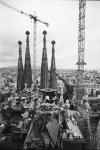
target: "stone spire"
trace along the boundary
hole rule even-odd
[[[19,56],[18,63],[17,76],[17,92],[20,93],[20,91],[24,89],[24,74],[23,69],[22,56],[22,51],[21,47],[22,43],[21,41],[18,42],[19,46]]]
[[[46,36],[47,32],[45,31],[43,31],[44,38],[43,39],[43,50],[42,57],[41,70],[41,88],[43,89],[44,88],[48,88],[48,63],[47,56],[46,43]]]
[[[52,53],[51,64],[50,77],[50,88],[57,89],[57,84],[56,71],[55,58],[55,48],[54,50],[55,41],[53,41],[51,42],[52,46]]]
[[[25,60],[24,70],[25,82],[27,84],[27,88],[31,88],[32,82],[32,75],[31,64],[30,55],[29,42],[29,33],[30,35],[29,31],[26,31],[27,38],[26,39],[26,47]]]

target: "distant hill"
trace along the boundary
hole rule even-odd
[[[0,68],[0,72],[4,70],[8,70],[12,72],[16,72],[17,70],[17,66],[7,66],[9,67],[4,67]],[[56,69],[59,71],[64,71],[62,70],[67,71],[75,71],[75,69]],[[95,71],[91,69],[91,70],[90,69],[88,70],[88,69],[86,70],[84,71]],[[100,69],[95,69],[96,72],[97,70],[100,74]],[[37,66],[37,71],[41,69],[39,68],[41,67]],[[32,69],[33,71],[33,67],[32,65]]]
[[[6,67],[0,68],[0,71],[8,70],[11,71],[17,71],[17,66],[8,66],[10,67]]]
[[[0,68],[0,72],[4,71],[17,72],[17,66],[10,66],[8,67],[4,67]],[[40,70],[40,67],[37,67],[37,71]],[[31,67],[32,69],[33,71],[33,66]]]

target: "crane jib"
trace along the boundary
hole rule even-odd
[[[33,64],[35,72],[34,70],[35,73],[35,77],[36,75],[36,23],[37,21],[41,23],[46,25],[47,27],[49,24],[40,20],[38,20],[36,16],[31,14],[26,13],[12,6],[11,6],[8,4],[0,0],[0,4],[1,4],[9,8],[10,9],[11,9],[15,11],[28,17],[31,19],[34,19],[34,45],[33,50],[34,56],[33,60],[34,60]],[[34,82],[36,82],[36,80],[34,77]]]

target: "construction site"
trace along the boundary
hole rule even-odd
[[[17,67],[13,69],[1,69],[0,72],[0,150],[16,149],[21,150],[27,150],[31,149],[36,150],[94,150],[100,150],[100,73],[96,71],[87,73],[84,67],[89,65],[85,60],[86,44],[87,26],[86,21],[87,9],[87,5],[88,1],[94,5],[98,1],[94,0],[79,0],[71,1],[72,4],[74,2],[78,9],[78,16],[75,18],[78,22],[76,29],[77,29],[77,39],[76,39],[78,47],[75,57],[77,57],[76,65],[77,67],[67,73],[61,73],[57,67],[64,63],[64,60],[66,61],[65,66],[69,62],[67,60],[70,54],[64,59],[65,52],[63,53],[63,46],[56,42],[57,37],[63,43],[64,36],[60,37],[62,33],[58,32],[56,36],[50,35],[50,27],[51,22],[49,20],[45,21],[36,16],[36,12],[31,14],[17,7],[18,5],[5,0],[0,0],[0,8],[6,10],[9,16],[9,12],[15,14],[17,19],[17,14],[23,18],[25,17],[25,23],[27,19],[31,20],[32,28],[32,33],[26,28],[23,35],[20,34],[20,19],[16,25],[17,31],[14,33],[19,35],[19,39],[14,40],[11,35],[7,41],[9,46],[10,40],[13,42],[18,41],[11,47],[16,47],[16,52],[11,51],[10,55],[14,57],[13,59]],[[59,52],[60,56],[57,55],[57,43],[62,50]],[[8,24],[14,24],[12,18],[8,20]],[[39,44],[42,43],[42,51],[39,53]],[[40,36],[38,33],[40,28],[43,29]],[[25,48],[24,46],[24,42],[22,42],[23,36],[25,40]],[[50,53],[47,48],[50,43]],[[38,23],[41,28],[36,27]],[[38,70],[38,63],[41,66]],[[4,62],[6,65],[6,59],[4,58]],[[51,33],[55,34],[54,29]],[[73,44],[73,38],[70,43]],[[74,23],[72,19],[69,17],[72,22]],[[24,54],[23,49],[26,49]],[[70,7],[70,0],[68,3]],[[41,36],[42,34],[42,42],[41,41]],[[0,58],[3,59],[1,54]],[[99,0],[97,4],[100,4]],[[20,7],[20,2],[18,2],[18,3]],[[72,9],[76,9],[74,6]],[[57,28],[53,26],[53,29]],[[69,46],[69,52],[71,49]],[[69,64],[69,68],[72,66]],[[24,31],[24,27],[22,24],[23,29]],[[29,7],[30,11],[32,9]],[[4,15],[6,16],[6,12]],[[59,22],[59,26],[61,25]],[[96,57],[93,61],[95,61]],[[59,63],[57,66],[57,62]],[[91,56],[92,58],[92,51]],[[27,5],[28,8],[28,2]]]

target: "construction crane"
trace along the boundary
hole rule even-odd
[[[43,21],[39,20],[35,14],[34,12],[34,15],[26,13],[18,9],[13,7],[14,6],[11,6],[8,4],[0,0],[0,4],[1,4],[15,11],[28,17],[29,17],[29,18],[34,20],[34,40],[33,49],[34,47],[33,52],[33,73],[34,75],[33,82],[36,83],[36,45],[37,35],[36,37],[37,33],[36,29],[37,25],[37,21],[47,26],[48,28],[49,24],[48,23]]]
[[[78,90],[77,93],[77,99],[82,99],[82,97],[84,94],[83,81],[84,69],[84,65],[86,65],[85,60],[84,62],[85,50],[85,22],[86,6],[86,1],[94,1],[92,0],[79,0],[79,20],[78,35],[78,62],[76,64],[78,65],[77,76],[77,81],[76,85]],[[97,1],[99,0],[95,0]]]
[[[84,72],[84,65],[86,65],[86,63],[84,61],[85,45],[85,19],[86,5],[86,0],[79,0],[79,22],[78,37],[78,62],[76,63],[78,66],[78,73],[81,74]]]
[[[84,61],[85,45],[85,21],[86,5],[86,0],[79,0],[79,20],[78,35],[78,62],[76,63],[78,66],[77,75],[76,90],[76,99],[80,101],[83,97],[83,87],[82,83],[83,79],[84,68],[84,64],[85,66],[86,64]]]

